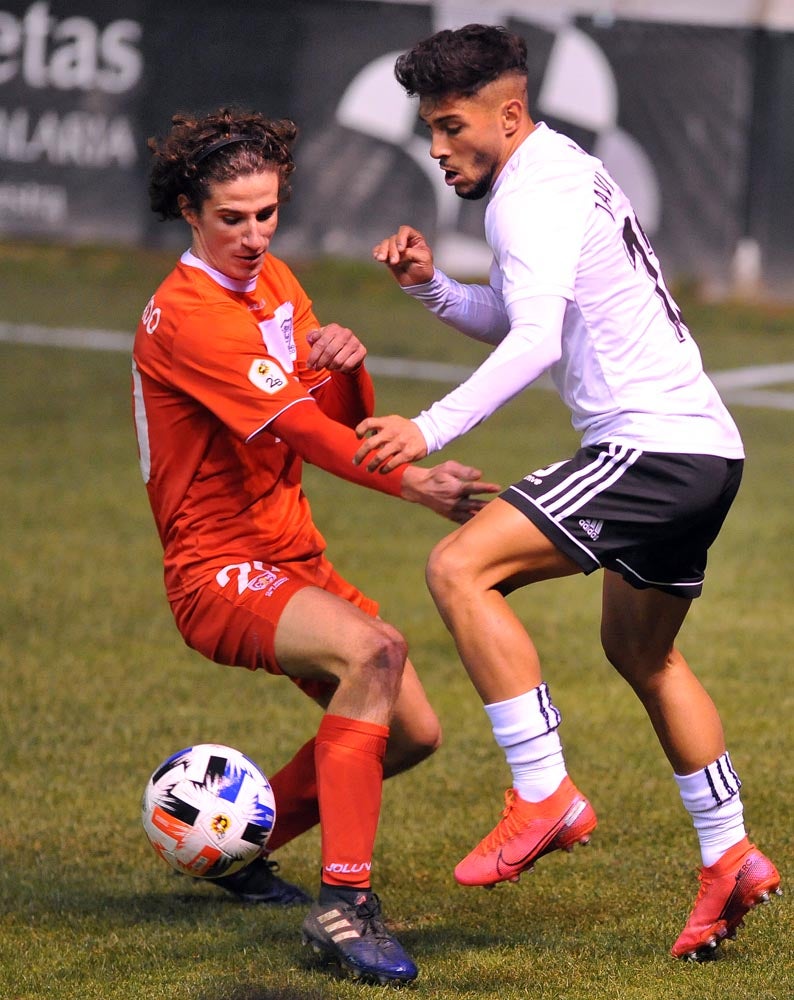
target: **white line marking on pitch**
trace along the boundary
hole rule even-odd
[[[752,366],[710,373],[711,378],[727,402],[756,407],[794,411],[794,392],[771,388],[794,381],[794,362]],[[48,327],[31,324],[15,324],[0,321],[0,342],[130,353],[133,339],[130,334],[111,330]],[[373,375],[457,384],[468,378],[472,371],[472,367],[437,362],[369,356],[366,364]],[[548,389],[551,383],[545,378],[534,384]]]

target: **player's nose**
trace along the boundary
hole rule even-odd
[[[435,159],[440,160],[445,156],[449,155],[449,151],[441,135],[436,134],[431,138],[430,152],[430,156]]]
[[[247,222],[242,235],[243,241],[247,246],[254,248],[263,245],[267,242],[267,227],[254,218]]]

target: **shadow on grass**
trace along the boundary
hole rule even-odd
[[[193,929],[205,922],[239,926],[251,922],[266,922],[268,936],[272,941],[293,940],[304,914],[303,907],[280,908],[241,902],[222,890],[200,887],[184,889],[178,882],[175,890],[151,891],[116,891],[99,883],[88,889],[83,879],[76,885],[62,878],[58,884],[28,884],[12,893],[0,895],[0,917],[9,917],[15,922],[20,920],[43,927],[62,922],[73,930],[87,929],[98,919],[106,932],[149,925],[163,925]]]
[[[225,921],[234,916],[245,918],[249,916],[267,920],[274,930],[283,924],[285,935],[294,936],[295,928],[303,918],[306,909],[302,907],[278,907],[242,902],[218,890],[210,892],[107,894],[96,896],[92,907],[89,900],[74,900],[73,911],[87,915],[100,911],[103,917],[109,915],[123,924],[167,921],[173,923],[181,920],[192,925],[203,916],[210,918],[219,917]]]
[[[220,988],[217,992],[213,990],[202,992],[195,1000],[324,1000],[324,994],[318,990],[309,990],[290,987],[276,988],[242,984],[229,990]]]

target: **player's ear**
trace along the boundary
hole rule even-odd
[[[519,128],[524,116],[525,112],[523,103],[517,98],[512,98],[503,103],[501,111],[501,119],[504,132],[506,136],[512,136]]]
[[[177,198],[177,203],[183,218],[190,226],[196,224],[198,214],[186,194],[179,194]]]

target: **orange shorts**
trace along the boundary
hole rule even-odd
[[[254,670],[261,669],[274,674],[284,674],[275,657],[274,642],[277,624],[289,600],[300,590],[309,586],[318,587],[351,603],[373,617],[377,615],[378,605],[339,575],[325,556],[321,554],[308,560],[276,566],[256,561],[231,564],[217,573],[214,579],[191,593],[170,602],[177,626],[186,644],[214,662]],[[290,678],[311,697],[319,697],[333,685],[319,681]]]

